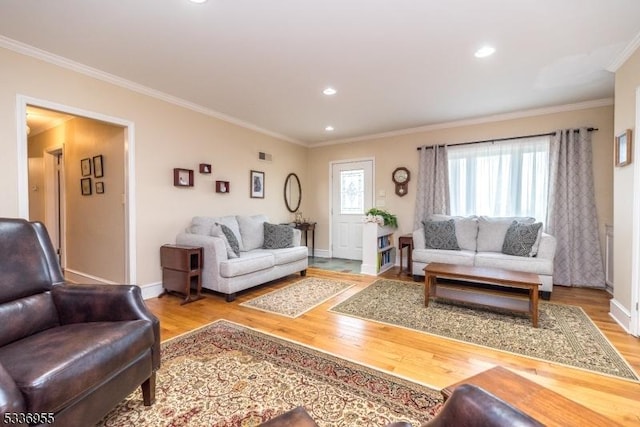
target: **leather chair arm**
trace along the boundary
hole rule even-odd
[[[153,370],[159,369],[160,364],[160,331],[159,320],[149,311],[142,298],[140,287],[133,285],[97,285],[93,284],[81,285],[64,284],[53,287],[52,292],[53,300],[56,306],[61,324],[136,320],[147,320],[152,323],[154,332],[155,340],[153,351]]]
[[[14,412],[24,412],[26,409],[26,405],[24,401],[23,396],[14,381],[2,365],[0,363],[0,413],[2,414]],[[0,423],[2,423],[1,419]]]

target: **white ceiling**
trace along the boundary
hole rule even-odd
[[[210,0],[202,5],[183,0],[1,0],[0,5],[0,46],[20,42],[184,101],[202,111],[308,145],[449,122],[613,97],[613,73],[606,70],[640,34],[640,0]],[[493,56],[479,60],[472,54],[486,42],[497,49]],[[321,93],[326,86],[336,87],[338,94],[330,98]],[[328,124],[336,129],[331,133],[323,130]]]

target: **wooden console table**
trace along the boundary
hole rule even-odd
[[[425,276],[425,306],[428,306],[430,297],[437,297],[455,301],[460,301],[490,307],[497,307],[512,311],[529,313],[531,315],[533,327],[538,327],[538,291],[541,284],[539,276],[533,273],[522,272],[485,267],[481,267],[436,263],[430,263],[424,268]],[[456,279],[473,282],[486,283],[505,288],[514,288],[528,290],[529,300],[487,292],[480,288],[468,286],[469,290],[446,286],[438,287],[437,278]]]
[[[303,223],[294,223],[294,228],[301,230],[304,234],[304,238],[305,246],[309,247],[308,246],[308,232],[311,231],[312,238],[311,255],[313,257],[315,257],[315,232],[316,222],[305,222]]]
[[[518,375],[504,368],[498,366],[444,388],[441,392],[445,400],[449,398],[457,386],[461,384],[472,384],[478,386],[529,415],[544,425],[551,427],[555,426],[564,427],[600,426],[604,427],[620,425],[611,420],[534,382]]]
[[[185,299],[181,303],[181,305],[201,299],[202,268],[203,260],[203,248],[199,247],[183,245],[174,245],[168,244],[162,246],[160,249],[163,285],[164,291],[159,297],[167,293],[178,293],[184,295]],[[195,290],[196,296],[191,294]]]

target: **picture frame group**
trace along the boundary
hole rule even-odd
[[[100,178],[104,177],[103,160],[103,155],[96,155],[96,156],[84,158],[80,160],[81,174],[82,177],[80,181],[81,191],[81,195],[86,196],[93,194],[92,187],[92,176],[95,178]],[[95,183],[95,194],[104,194],[104,181],[99,181]]]

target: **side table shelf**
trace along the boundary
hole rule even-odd
[[[185,296],[185,298],[181,303],[181,305],[201,299],[202,269],[203,260],[202,247],[167,244],[160,247],[160,253],[162,272],[162,277],[164,292],[158,297],[161,297],[168,293],[177,293]],[[195,291],[195,295],[191,294]]]

